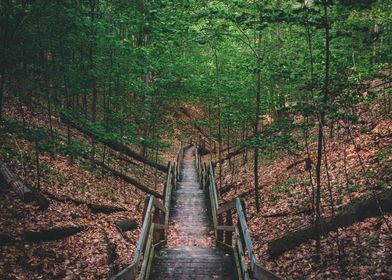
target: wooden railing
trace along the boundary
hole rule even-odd
[[[164,201],[160,203],[159,199],[151,195],[147,196],[145,202],[143,216],[143,223],[133,261],[130,265],[111,278],[111,280],[129,280],[137,278],[142,280],[144,279],[148,279],[151,268],[154,252],[166,244],[167,238],[167,233],[170,207],[173,189],[177,183],[179,171],[178,167],[182,161],[183,151],[181,150],[177,159],[178,165],[169,162],[167,175],[163,193]]]
[[[231,253],[234,257],[237,268],[239,279],[250,279],[252,278],[260,280],[281,280],[283,279],[268,270],[258,263],[254,250],[247,223],[245,200],[238,198],[219,206],[218,199],[219,193],[216,184],[213,166],[211,162],[208,167],[202,162],[201,158],[196,148],[196,159],[195,159],[199,180],[204,190],[206,190],[210,201],[211,213],[217,246]],[[233,215],[237,213],[237,222],[233,225]],[[246,256],[248,257],[249,263],[249,268],[247,264]],[[235,238],[233,243],[233,236]]]

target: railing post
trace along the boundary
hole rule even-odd
[[[218,231],[217,232],[217,241],[222,242],[223,242],[223,232],[224,231],[220,230]],[[219,216],[218,214],[217,221],[217,225],[223,225],[223,218],[221,213]]]
[[[232,242],[233,232],[231,231],[226,231],[225,236],[225,243],[230,246],[232,246]],[[233,224],[232,216],[232,212],[231,210],[227,210],[226,213],[226,225],[228,226],[232,226]]]

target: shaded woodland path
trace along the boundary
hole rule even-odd
[[[237,279],[235,263],[231,256],[225,254],[214,246],[212,240],[213,232],[211,226],[211,220],[208,209],[208,201],[207,196],[198,182],[194,157],[195,147],[192,146],[184,150],[184,159],[181,167],[180,178],[177,188],[174,192],[171,210],[171,220],[168,244],[167,248],[161,251],[155,256],[150,277],[150,279]]]

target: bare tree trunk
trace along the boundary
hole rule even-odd
[[[321,259],[321,225],[320,221],[321,217],[321,209],[320,211],[321,203],[321,170],[323,147],[323,141],[324,135],[323,135],[325,119],[325,109],[324,107],[327,103],[328,98],[329,94],[329,69],[330,65],[329,28],[328,8],[328,4],[326,0],[323,1],[324,13],[325,42],[325,54],[326,52],[325,62],[324,91],[323,101],[321,105],[319,116],[318,146],[317,151],[316,178],[316,193],[315,210],[316,214],[315,221],[318,233],[316,240],[316,262],[319,263]]]
[[[2,114],[3,104],[4,90],[6,77],[5,76],[5,71],[3,70],[1,75],[0,90],[0,125],[3,121],[3,112]]]
[[[259,132],[260,107],[261,97],[261,55],[262,35],[259,31],[258,40],[257,62],[256,83],[256,111],[254,129],[254,136],[258,138]],[[254,150],[254,178],[255,198],[256,208],[259,213],[260,210],[259,186],[258,167],[258,163],[259,149],[256,143]]]

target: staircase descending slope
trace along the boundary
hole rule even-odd
[[[181,177],[176,190],[173,195],[173,200],[171,210],[171,228],[173,239],[167,248],[157,253],[154,259],[150,275],[150,279],[182,279],[186,280],[191,279],[237,279],[236,267],[232,256],[225,254],[220,250],[211,245],[212,231],[208,209],[208,201],[207,196],[198,182],[195,163],[194,159],[195,147],[192,146],[184,150],[184,159],[181,168]]]

